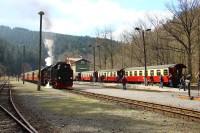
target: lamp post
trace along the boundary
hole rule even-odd
[[[22,67],[23,75],[23,85],[25,82],[24,83],[25,75],[25,44],[23,47],[23,63]]]
[[[37,90],[40,91],[41,85],[41,50],[42,36],[42,15],[44,15],[44,13],[45,12],[41,11],[38,13],[40,16],[40,32],[39,45],[39,55],[38,68],[38,85]]]
[[[144,78],[144,83],[146,87],[147,85],[147,71],[146,58],[146,50],[145,37],[144,39],[145,35],[144,35],[146,31],[150,31],[152,29],[144,29],[146,30],[136,27],[135,30],[137,30],[139,33],[141,30],[142,34],[142,36],[144,51],[143,49],[144,55],[144,70],[145,68],[144,72],[145,70],[144,75],[145,75]]]

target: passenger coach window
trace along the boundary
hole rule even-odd
[[[137,71],[134,71],[134,76],[137,76]]]
[[[166,68],[164,71],[164,75],[168,75],[168,70]]]
[[[142,71],[139,71],[139,76],[142,76]]]
[[[128,76],[128,72],[126,72],[125,75]]]
[[[115,73],[114,71],[113,76],[116,76],[116,72]]]
[[[132,71],[130,71],[130,76],[132,76]]]
[[[160,76],[161,74],[160,70],[157,70],[157,76]]]
[[[154,76],[154,70],[150,70],[150,75]]]

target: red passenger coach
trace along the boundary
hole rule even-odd
[[[162,75],[163,76],[164,84],[167,85],[169,84],[169,76],[171,73],[172,77],[171,76],[173,84],[176,87],[179,82],[182,75],[183,68],[186,68],[186,66],[182,64],[169,64],[167,65],[149,66],[147,66],[147,79],[150,83],[150,76],[153,76],[153,83],[159,83],[160,81],[160,75]],[[133,67],[131,68],[126,68],[125,71],[125,76],[126,76],[129,83],[143,83],[144,81],[144,67]]]
[[[117,82],[117,69],[111,69],[107,70],[99,70],[98,73],[98,77],[100,77],[102,82]]]
[[[93,79],[93,71],[83,71],[85,72],[81,72],[81,81],[92,81]],[[78,76],[78,75],[77,74],[77,76]]]
[[[33,71],[27,72],[24,74],[24,80],[27,81],[35,83],[38,81],[38,70]],[[23,77],[23,74],[22,75]]]
[[[149,66],[147,66],[147,80],[148,82],[159,83],[160,81],[160,75],[164,76],[163,77],[164,86],[165,85],[169,85],[169,75],[171,75],[171,79],[174,87],[175,87],[179,84],[180,78],[181,78],[183,73],[183,69],[187,67],[186,66],[182,64],[166,64],[168,65]],[[98,81],[105,82],[117,82],[121,79],[124,74],[127,78],[128,83],[144,83],[144,75],[145,75],[144,71],[144,67],[128,67],[130,68],[126,68],[119,70],[124,72],[123,73],[120,77],[118,73],[120,71],[116,69],[102,70],[97,71],[98,73]],[[81,73],[81,78],[79,78],[83,81],[93,81],[93,71],[85,71]],[[152,82],[150,79],[151,75],[152,77]]]

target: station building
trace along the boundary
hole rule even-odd
[[[75,75],[77,73],[85,71],[89,71],[90,67],[90,61],[87,60],[82,58],[67,58],[66,61],[67,63],[71,64],[71,67],[73,71],[73,75]]]

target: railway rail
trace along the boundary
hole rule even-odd
[[[200,122],[200,111],[193,110],[184,108],[176,107],[165,105],[155,103],[147,102],[136,100],[129,99],[112,96],[104,95],[105,94],[100,94],[89,92],[82,91],[78,90],[71,90],[68,92],[71,92],[76,94],[85,95],[83,96],[99,99],[109,101],[117,103],[128,106],[129,107],[134,108],[138,108],[150,111],[159,112],[157,113],[162,113],[162,114],[177,118],[180,118],[188,120]]]
[[[2,118],[2,121],[0,121],[0,130],[3,132],[24,132],[33,133],[37,133],[36,129],[24,118],[16,107],[13,100],[12,95],[11,87],[10,86],[9,81],[4,81],[0,86],[0,118]]]

